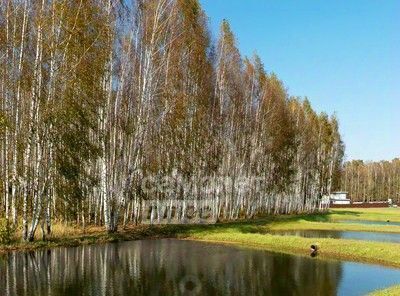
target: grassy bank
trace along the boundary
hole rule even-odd
[[[385,264],[400,267],[400,257],[396,258],[395,254],[398,244],[336,239],[319,239],[290,236],[268,235],[269,230],[287,230],[291,229],[304,230],[370,231],[400,233],[400,226],[390,226],[370,225],[339,223],[329,222],[337,220],[377,220],[384,221],[388,219],[395,221],[395,216],[400,216],[400,209],[335,209],[325,214],[305,215],[271,216],[251,221],[243,221],[210,225],[195,225],[129,226],[114,234],[107,234],[102,227],[89,227],[85,229],[69,225],[55,224],[53,228],[53,234],[45,241],[40,240],[40,232],[37,233],[36,241],[30,243],[15,241],[9,245],[0,245],[0,252],[12,250],[31,250],[42,247],[73,246],[88,244],[149,238],[172,237],[245,245],[276,251],[307,254],[310,244],[317,242],[321,245],[321,257],[327,257]]]
[[[400,267],[400,258],[397,253],[400,244],[351,240],[324,238],[306,238],[302,237],[273,235],[266,233],[263,225],[252,225],[248,224],[240,224],[206,229],[202,228],[193,229],[189,230],[185,237],[186,239],[210,242],[231,244],[287,253],[309,255],[309,246],[316,243],[320,246],[319,258],[331,258],[363,262],[379,264],[396,267]]]
[[[342,208],[344,209],[332,209],[328,216],[330,220],[360,220],[381,221],[385,221],[389,220],[392,222],[400,222],[400,208],[352,208],[348,209]]]
[[[400,226],[350,224],[329,222],[337,220],[376,220],[385,221],[389,219],[394,221],[400,217],[400,209],[336,209],[324,214],[302,215],[270,216],[251,221],[244,221],[225,223],[220,223],[213,225],[195,225],[129,226],[113,234],[106,233],[102,227],[90,227],[83,229],[72,225],[58,224],[53,225],[53,234],[44,241],[40,240],[40,231],[38,231],[35,242],[28,243],[17,240],[8,245],[0,245],[0,252],[6,252],[12,250],[32,250],[45,247],[70,246],[151,238],[174,237],[245,245],[269,250],[301,254],[307,254],[309,245],[317,241],[321,247],[321,257],[330,257],[358,261],[378,263],[400,267],[400,259],[394,256],[397,244],[336,239],[319,239],[290,236],[280,236],[268,234],[270,230],[325,230],[387,232],[400,233]],[[18,232],[17,237],[22,236]]]
[[[352,224],[329,222],[323,222],[311,221],[308,219],[303,219],[301,218],[297,219],[295,218],[286,220],[273,222],[264,226],[269,230],[321,230],[344,231],[353,231],[372,232],[395,233],[400,233],[400,226],[384,225],[374,225]]]
[[[179,225],[168,225],[150,226],[146,225],[136,226],[128,226],[115,233],[107,233],[103,227],[88,227],[84,229],[72,225],[54,224],[52,235],[44,240],[40,239],[40,233],[37,234],[34,242],[25,242],[16,238],[12,243],[5,245],[0,245],[0,253],[3,253],[16,250],[17,251],[30,251],[41,248],[66,247],[70,247],[82,245],[98,244],[121,241],[128,241],[144,239],[153,239],[171,237],[176,237],[178,233],[183,232],[191,226]],[[21,237],[21,233],[17,233],[17,237]]]
[[[375,291],[369,294],[369,296],[391,296],[400,295],[400,285],[395,285],[397,286],[390,287],[386,289]]]

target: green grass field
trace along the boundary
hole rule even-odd
[[[386,289],[375,291],[369,294],[369,296],[393,296],[400,295],[400,285],[395,285],[397,286],[390,287]]]
[[[332,209],[328,216],[330,220],[360,220],[381,221],[385,221],[389,220],[393,222],[400,222],[400,208],[352,208],[348,209],[344,208],[342,209]]]

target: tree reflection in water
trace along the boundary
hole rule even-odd
[[[326,261],[297,256],[194,242],[171,240],[147,240],[140,241],[47,250],[42,250],[29,253],[12,253],[0,258],[0,289],[3,295],[336,295],[342,276],[342,263],[335,261]]]

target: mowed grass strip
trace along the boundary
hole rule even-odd
[[[329,211],[328,218],[331,220],[360,220],[381,221],[386,221],[388,220],[392,222],[400,222],[400,208],[345,208],[341,209],[332,209]]]
[[[192,240],[196,240],[217,243],[222,243],[238,245],[278,252],[305,255],[309,255],[309,250],[311,245],[316,243],[320,246],[319,257],[324,258],[330,258],[378,264],[396,267],[400,267],[400,256],[398,256],[399,244],[356,240],[324,238],[308,238],[293,236],[283,236],[257,232],[258,225],[256,229],[242,225],[241,226],[224,229],[219,228],[204,230],[198,229],[189,231],[185,234],[184,238]]]
[[[396,233],[400,233],[400,226],[384,225],[377,225],[349,224],[345,223],[325,222],[312,222],[300,219],[295,221],[281,221],[273,222],[265,226],[270,230],[321,230],[344,231],[350,231],[373,232]]]
[[[397,286],[393,286],[386,289],[380,290],[375,291],[369,294],[369,296],[396,296],[400,295],[400,285],[395,285]]]

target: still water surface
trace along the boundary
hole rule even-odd
[[[329,261],[306,257],[289,255],[249,249],[170,239],[128,242],[37,251],[29,253],[12,253],[0,257],[0,295],[349,295],[363,295],[372,290],[389,286],[400,282],[400,270],[377,266],[349,262]]]
[[[289,235],[305,237],[310,238],[333,238],[350,239],[371,241],[388,242],[396,243],[400,243],[400,233],[391,233],[371,232],[349,231],[342,231],[320,230],[280,230],[271,232],[271,234],[284,235]]]

